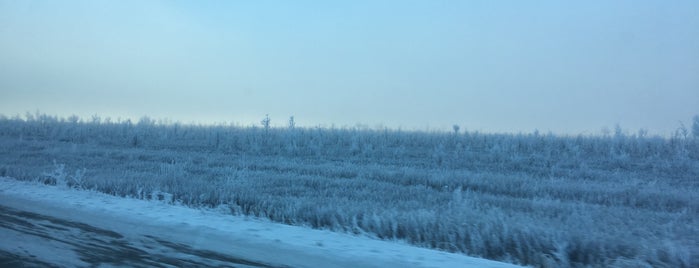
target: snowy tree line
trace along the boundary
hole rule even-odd
[[[301,128],[290,121],[289,127],[275,128],[261,122],[260,126],[246,127],[231,125],[199,126],[158,121],[145,117],[135,123],[125,120],[62,118],[33,113],[24,117],[0,118],[1,158],[0,175],[52,183],[52,177],[63,177],[82,188],[93,189],[121,196],[148,198],[144,193],[167,193],[173,201],[193,206],[224,207],[232,213],[265,217],[281,222],[377,236],[384,239],[401,239],[419,245],[541,267],[580,266],[649,266],[692,267],[698,265],[699,187],[699,117],[695,117],[690,131],[681,126],[672,137],[649,137],[643,132],[627,136],[618,126],[613,134],[601,136],[558,136],[550,134],[488,134],[454,128],[454,132],[417,132],[388,129],[328,128]]]

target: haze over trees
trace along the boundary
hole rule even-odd
[[[0,176],[100,191],[115,195],[150,199],[155,198],[195,207],[222,207],[231,213],[263,217],[284,223],[373,236],[383,239],[403,240],[416,245],[539,267],[697,267],[699,262],[699,116],[694,117],[690,131],[681,125],[672,137],[648,137],[644,131],[629,135],[618,125],[613,134],[601,136],[559,136],[551,134],[498,134],[467,131],[454,124],[453,132],[418,132],[387,129],[327,128],[297,127],[292,116],[287,127],[273,128],[267,115],[258,126],[244,127],[228,125],[199,126],[159,121],[144,117],[135,124],[128,120],[62,118],[41,114],[28,114],[24,117],[0,117]]]

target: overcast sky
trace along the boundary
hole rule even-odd
[[[603,127],[613,128],[616,123],[631,133],[645,127],[652,134],[668,134],[679,126],[680,120],[689,126],[693,115],[699,114],[699,1],[404,1],[18,1],[0,0],[0,113],[10,116],[38,110],[47,114],[135,118],[145,115],[184,122],[236,122],[243,125],[256,124],[268,113],[274,125],[284,125],[292,114],[300,126],[354,126],[358,124],[407,129],[449,129],[455,123],[464,129],[497,132],[551,131],[568,134],[598,134]]]

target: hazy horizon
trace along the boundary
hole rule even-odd
[[[586,131],[578,133],[570,133],[536,129],[521,131],[493,131],[478,129],[471,129],[457,124],[441,128],[426,127],[422,128],[410,128],[396,127],[380,124],[372,125],[360,123],[340,125],[335,123],[313,125],[299,124],[294,115],[294,128],[317,129],[334,129],[382,131],[386,130],[395,131],[431,133],[453,133],[456,125],[459,134],[470,133],[516,135],[523,134],[552,135],[560,137],[573,137],[577,136],[592,137],[615,137],[618,126],[621,135],[628,137],[667,138],[682,136],[681,130],[682,126],[690,139],[693,135],[692,130],[694,121],[688,122],[679,122],[676,128],[668,133],[653,133],[644,128],[638,129],[630,129],[621,124],[616,124],[612,126],[605,126],[595,131]],[[0,119],[19,120],[25,121],[40,120],[40,116],[47,116],[62,122],[72,122],[72,117],[77,117],[77,122],[89,124],[95,122],[95,117],[100,124],[114,123],[119,124],[127,122],[137,125],[143,120],[147,120],[152,124],[159,126],[171,126],[176,125],[201,127],[214,126],[248,128],[263,128],[263,122],[264,116],[255,122],[223,121],[185,121],[167,117],[154,117],[147,115],[132,117],[113,116],[98,114],[83,116],[72,114],[67,116],[44,113],[40,111],[35,111],[22,114],[17,113],[11,115],[0,113]],[[267,118],[271,119],[270,128],[285,129],[289,128],[290,117],[274,119],[271,115]]]
[[[456,123],[462,130],[515,133],[598,134],[619,124],[629,135],[645,128],[650,135],[671,135],[682,123],[689,128],[699,110],[699,1],[591,1],[577,2],[543,1],[381,1],[316,2],[136,1],[0,1],[0,114],[11,116],[37,112],[64,117],[74,114],[87,119],[93,115],[138,120],[141,116],[183,122],[256,124],[269,113],[273,126],[285,126],[292,115],[299,126],[381,126],[411,130],[449,130]]]

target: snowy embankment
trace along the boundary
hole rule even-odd
[[[161,202],[117,197],[91,191],[80,191],[64,187],[50,186],[0,177],[0,205],[19,210],[82,223],[122,234],[127,238],[154,237],[189,246],[194,249],[210,251],[263,263],[296,267],[520,267],[515,265],[411,246],[400,242],[382,241],[366,237],[280,224],[250,217],[226,215],[223,211],[195,209]],[[16,240],[5,240],[0,245],[0,250],[20,255],[27,254],[45,262],[68,266],[81,265],[81,261],[60,254],[37,245]]]

